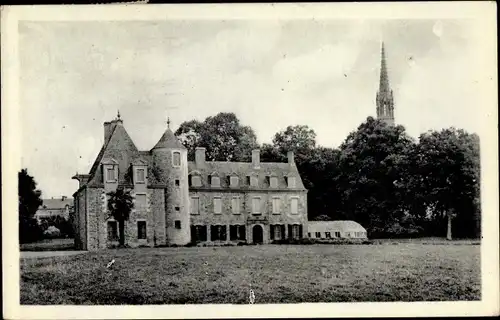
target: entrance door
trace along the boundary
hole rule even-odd
[[[259,225],[255,225],[252,230],[253,237],[253,243],[260,244],[264,243],[263,242],[263,230],[261,226]]]

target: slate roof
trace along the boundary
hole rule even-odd
[[[148,185],[161,185],[160,177],[156,177],[158,173],[152,165],[152,150],[159,148],[185,148],[168,127],[156,145],[149,151],[139,151],[123,126],[121,120],[110,121],[111,126],[109,134],[91,168],[88,178],[81,185],[102,185],[103,174],[101,164],[105,161],[119,164],[119,184],[132,184],[131,163],[143,163],[148,165]],[[235,175],[239,176],[239,188],[230,188],[230,190],[250,188],[247,177],[254,174],[259,178],[258,188],[253,187],[250,189],[259,189],[274,190],[269,188],[269,176],[276,176],[278,180],[278,189],[297,190],[305,191],[304,187],[296,166],[284,163],[261,162],[259,168],[254,168],[251,162],[215,162],[207,161],[201,166],[192,161],[187,163],[189,172],[201,175],[203,188],[211,188],[208,177],[213,174],[219,175],[221,179],[221,188],[229,188],[229,181],[228,176]],[[290,176],[294,176],[296,181],[294,189],[288,189],[286,178]]]
[[[308,221],[308,232],[326,232],[330,231],[347,232],[366,232],[366,229],[362,227],[359,223],[349,220],[339,220],[335,221]]]
[[[168,127],[160,139],[157,143],[153,148],[152,151],[153,149],[164,148],[176,148],[185,149],[184,145],[181,143],[170,129]]]
[[[72,198],[67,198],[63,200],[61,198],[57,199],[42,199],[43,202],[39,209],[65,209],[65,206],[68,205],[72,207],[74,203]],[[46,206],[45,208],[43,207]]]
[[[212,174],[220,176],[220,183],[221,187],[213,187],[216,189],[241,189],[250,188],[248,180],[249,176],[258,176],[258,187],[250,189],[270,189],[269,176],[278,177],[278,184],[277,189],[289,189],[286,178],[291,177],[295,177],[295,188],[290,188],[290,190],[305,190],[305,189],[296,166],[292,166],[288,163],[264,162],[260,162],[258,170],[255,168],[251,162],[206,162],[199,167],[195,162],[190,161],[188,164],[189,175],[200,175],[202,182],[202,188],[211,188],[209,177]],[[239,176],[239,188],[231,188],[229,185],[229,176]],[[194,189],[197,187],[190,187]]]

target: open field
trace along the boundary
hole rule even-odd
[[[305,246],[281,245],[234,247],[150,248],[110,250],[79,255],[32,259],[21,259],[21,304],[151,304],[248,303],[249,289],[254,289],[257,303],[341,302],[364,301],[421,301],[480,300],[480,246],[463,243],[429,245],[408,243],[396,245],[311,245]],[[111,269],[106,268],[107,263],[113,258],[117,261]]]
[[[47,239],[31,243],[20,244],[20,251],[55,251],[70,250],[74,250],[74,238],[68,238],[64,239]]]

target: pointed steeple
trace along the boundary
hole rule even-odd
[[[382,42],[381,47],[381,57],[380,78],[379,89],[376,96],[377,114],[377,118],[382,120],[386,122],[387,124],[392,125],[394,124],[394,106],[393,93],[390,87],[388,74],[387,65],[384,42]]]

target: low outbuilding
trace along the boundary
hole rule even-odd
[[[358,223],[354,221],[346,220],[341,220],[337,221],[308,221],[308,237],[314,239],[367,239],[367,230]]]

